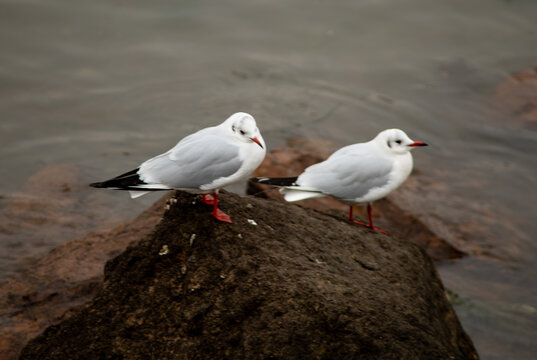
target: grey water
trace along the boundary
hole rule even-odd
[[[413,200],[404,205],[438,233],[471,255],[461,260],[438,264],[438,269],[465,330],[469,333],[483,359],[533,359],[537,350],[537,206],[537,129],[497,107],[496,87],[511,75],[536,65],[537,56],[537,2],[530,0],[463,0],[441,1],[420,0],[304,1],[130,1],[0,0],[0,207],[21,195],[21,185],[39,170],[57,164],[75,164],[90,182],[105,179],[134,168],[142,161],[173,146],[180,138],[202,127],[218,124],[235,111],[249,111],[257,120],[269,148],[296,137],[324,138],[341,145],[365,141],[387,127],[403,128],[412,139],[428,142],[431,146],[413,153],[421,184],[418,193],[402,189],[400,197]],[[0,280],[22,269],[17,263],[23,256],[42,256],[65,238],[41,239],[39,243],[17,244],[17,232],[0,232]],[[101,212],[114,215],[117,222],[136,216],[157,197],[133,201],[124,194],[110,193],[102,204]]]

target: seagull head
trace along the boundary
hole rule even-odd
[[[427,144],[423,142],[418,141],[414,141],[409,138],[405,132],[399,129],[388,129],[381,132],[375,137],[374,141],[378,143],[382,147],[386,149],[390,152],[397,154],[403,154],[413,149],[414,147],[427,146]]]
[[[258,128],[257,128],[255,119],[249,114],[240,112],[234,114],[225,121],[226,126],[228,126],[234,136],[239,140],[248,143],[253,142],[265,150],[265,144],[263,139]]]

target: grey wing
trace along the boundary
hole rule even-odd
[[[184,139],[168,152],[144,162],[140,167],[140,175],[145,182],[163,184],[173,188],[196,189],[219,178],[229,176],[238,171],[242,164],[239,155],[239,148],[227,142],[220,136],[205,133],[201,136],[190,136]]]
[[[351,200],[363,197],[372,189],[386,185],[389,180],[389,175],[393,167],[393,163],[390,159],[380,156],[373,156],[365,152],[343,152],[335,156],[331,157],[324,162],[309,167],[299,178],[297,182],[300,186],[315,189],[325,194],[333,196],[337,198]]]

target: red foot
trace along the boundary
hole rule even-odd
[[[217,207],[212,213],[213,217],[220,221],[230,223],[232,223],[230,216],[223,212],[219,209]]]
[[[355,223],[369,228],[370,227],[369,224],[363,223],[352,219],[348,220],[353,223]]]
[[[374,231],[376,231],[382,233],[386,235],[390,235],[388,233],[369,224],[364,223],[354,220],[349,220],[349,221],[360,225],[368,228]]]
[[[370,203],[369,202],[367,208],[368,212],[369,224],[364,223],[354,220],[353,215],[353,206],[349,206],[349,215],[348,219],[349,221],[366,227],[374,231],[377,231],[382,233],[386,235],[390,235],[388,233],[375,227],[373,224],[372,213],[372,207]]]
[[[369,227],[369,226],[367,227],[374,231],[376,231],[382,233],[386,235],[388,235],[390,234],[386,232],[373,226],[374,227]]]
[[[214,205],[215,203],[215,199],[212,195],[208,194],[203,194],[201,198],[201,201],[206,204],[209,205]]]
[[[218,193],[216,192],[213,194],[215,195],[203,194],[201,200],[204,204],[211,205],[213,206],[212,216],[216,219],[223,222],[232,223],[230,216],[218,209]]]

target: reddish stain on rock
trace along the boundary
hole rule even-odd
[[[152,232],[162,216],[165,206],[164,197],[131,222],[122,224],[114,228],[90,233],[86,236],[65,243],[55,248],[46,256],[20,274],[8,281],[0,283],[0,359],[15,359],[26,342],[37,335],[47,327],[69,317],[85,303],[93,298],[102,285],[104,265],[106,261],[122,252],[130,244],[139,241]]]
[[[506,78],[496,89],[494,100],[496,106],[500,111],[509,113],[517,117],[520,122],[533,126],[537,126],[537,66],[534,67]]]

